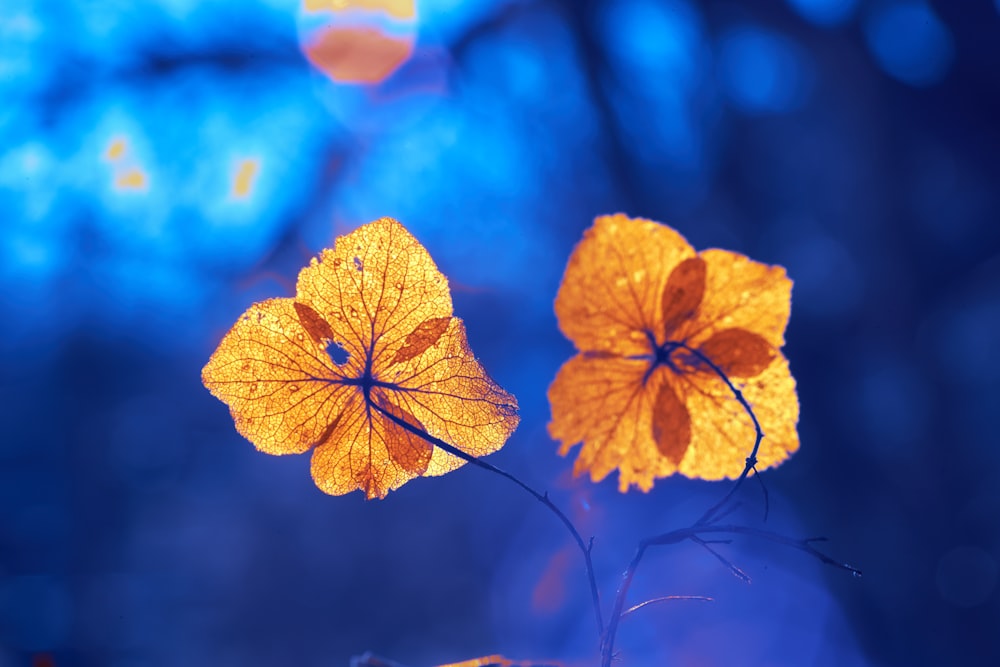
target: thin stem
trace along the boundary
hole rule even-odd
[[[673,601],[693,601],[714,602],[713,598],[707,596],[687,595],[671,595],[669,596],[663,596],[644,601],[633,606],[627,610],[623,611],[621,615],[623,619],[635,612],[647,606],[658,603]]]
[[[737,525],[719,525],[718,521],[729,515],[734,508],[729,506],[735,494],[752,471],[756,472],[757,456],[764,434],[755,413],[740,389],[735,386],[721,367],[699,350],[677,342],[675,348],[685,350],[705,364],[723,381],[751,419],[755,430],[754,446],[745,461],[745,467],[730,489],[722,499],[711,507],[691,526],[641,540],[624,574],[615,599],[606,632],[601,641],[602,667],[611,667],[615,636],[622,617],[625,601],[639,563],[649,547],[676,543],[686,540],[692,540],[707,549],[736,575],[745,581],[749,581],[749,577],[712,548],[699,535],[711,533],[742,534],[757,537],[806,552],[822,562],[848,571],[857,576],[861,576],[861,571],[848,564],[836,561],[812,546],[816,538],[796,540],[770,531]],[[769,499],[767,490],[761,481],[765,504],[765,521],[768,513]]]
[[[745,535],[759,538],[802,551],[818,559],[823,563],[849,572],[856,577],[862,576],[861,570],[847,563],[833,559],[812,546],[812,542],[825,541],[825,538],[791,538],[769,530],[735,524],[725,525],[694,525],[690,527],[672,531],[644,540],[648,546],[655,546],[673,544],[705,534],[717,533]]]
[[[411,424],[381,407],[376,402],[371,402],[372,406],[381,414],[401,427],[458,458],[502,477],[512,482],[534,497],[556,515],[570,533],[583,555],[585,563],[599,636],[604,636],[604,627],[599,594],[592,558],[593,539],[587,544],[571,521],[549,498],[547,492],[540,493],[515,476],[492,464],[466,453],[444,441]]]
[[[649,547],[675,544],[687,540],[695,541],[705,546],[706,542],[698,537],[703,534],[735,534],[752,536],[802,551],[818,559],[823,563],[849,572],[859,578],[862,574],[861,570],[847,563],[835,560],[812,546],[813,542],[819,541],[823,538],[794,539],[768,530],[733,524],[725,525],[695,524],[689,527],[676,530],[641,540],[634,555],[625,572],[612,609],[605,639],[602,643],[602,667],[611,667],[615,635],[620,622],[624,615],[623,607],[637,568],[644,554]]]
[[[729,569],[732,574],[744,583],[748,584],[752,583],[751,577],[718,551],[711,546],[711,543],[699,537],[693,535],[690,539],[704,548],[725,566]]]
[[[610,667],[613,656],[613,645],[617,628],[623,616],[623,611],[626,598],[637,568],[646,550],[650,546],[646,540],[641,540],[632,559],[624,572],[622,581],[613,604],[606,633],[602,638],[601,647],[601,667]]]
[[[755,430],[755,440],[751,453],[746,457],[744,469],[726,495],[718,502],[707,510],[695,524],[705,524],[710,523],[732,498],[748,476],[751,470],[756,471],[757,455],[764,433],[754,412],[740,389],[735,386],[724,371],[707,356],[699,350],[680,343],[679,348],[684,350],[696,357],[710,368],[727,386],[735,398],[739,402],[751,419]],[[764,490],[765,504],[765,517],[768,510],[768,495],[766,487],[761,486]]]

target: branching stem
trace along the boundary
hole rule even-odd
[[[614,651],[614,641],[620,621],[628,612],[624,611],[625,602],[636,571],[647,549],[652,546],[668,545],[690,540],[705,547],[739,577],[748,582],[748,576],[717,552],[700,536],[708,534],[734,534],[752,536],[803,551],[817,558],[823,563],[846,570],[857,576],[861,575],[860,570],[846,563],[836,561],[812,546],[816,538],[800,539],[790,538],[768,530],[733,524],[722,525],[717,523],[732,512],[731,501],[751,471],[756,472],[757,456],[764,433],[752,408],[740,389],[734,385],[724,370],[698,349],[690,347],[683,343],[676,343],[676,349],[683,349],[708,367],[723,381],[751,419],[755,430],[755,441],[741,473],[722,499],[707,510],[691,526],[644,539],[639,542],[633,557],[625,571],[612,608],[607,627],[601,643],[601,667],[611,667]],[[762,482],[765,504],[765,520],[768,514],[769,500],[767,490]]]
[[[861,571],[846,563],[834,560],[812,545],[821,538],[794,539],[769,530],[734,524],[719,524],[736,509],[732,502],[735,495],[752,471],[756,473],[757,456],[764,434],[756,415],[740,389],[735,386],[721,367],[699,350],[682,343],[674,343],[675,349],[683,349],[708,367],[722,380],[750,418],[755,429],[755,440],[742,471],[723,498],[708,509],[690,526],[640,540],[633,557],[625,570],[613,604],[607,627],[604,626],[599,593],[592,558],[593,540],[585,541],[573,523],[549,498],[547,493],[538,492],[515,476],[492,464],[469,454],[409,423],[373,402],[372,407],[392,422],[452,455],[513,482],[553,512],[573,537],[584,558],[599,635],[601,639],[601,667],[611,667],[614,654],[614,641],[621,619],[650,603],[671,599],[685,599],[685,596],[669,596],[648,601],[625,610],[625,602],[637,569],[647,549],[653,546],[671,545],[690,540],[706,548],[740,578],[749,581],[749,577],[710,546],[713,542],[701,536],[722,534],[751,536],[802,551],[827,564],[861,576]],[[764,496],[766,521],[769,502],[767,489],[762,482],[761,486]],[[696,596],[687,596],[686,599],[706,599]]]
[[[741,486],[752,470],[756,472],[757,456],[764,434],[757,418],[752,408],[740,389],[735,386],[725,372],[706,355],[696,348],[692,348],[684,344],[679,344],[679,348],[684,350],[706,365],[723,381],[751,419],[755,430],[755,440],[751,451],[745,461],[744,469],[724,497],[718,502],[707,510],[698,520],[696,524],[704,524],[712,522],[727,505]],[[765,500],[765,518],[768,511],[768,496],[766,488],[762,484]]]
[[[791,538],[769,530],[734,524],[718,525],[695,525],[641,540],[634,555],[625,572],[609,618],[607,635],[602,647],[602,667],[610,667],[613,654],[614,633],[625,614],[624,609],[625,599],[640,561],[649,547],[676,544],[686,540],[700,541],[700,535],[709,534],[734,534],[755,537],[802,551],[818,559],[823,563],[850,572],[855,576],[861,576],[861,571],[850,564],[835,560],[811,545],[817,538],[807,538],[801,539]]]

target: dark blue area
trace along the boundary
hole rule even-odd
[[[326,350],[333,362],[338,365],[342,365],[346,363],[349,357],[349,353],[342,346],[332,341],[327,347]]]
[[[546,433],[548,384],[573,348],[559,333],[551,306],[567,257],[594,215],[619,211],[669,222],[699,248],[719,246],[786,267],[795,284],[786,352],[800,390],[802,450],[764,478],[771,493],[771,527],[794,536],[827,535],[827,551],[864,569],[861,581],[774,546],[740,540],[718,548],[755,579],[748,588],[693,544],[652,554],[636,582],[634,602],[661,595],[711,595],[716,603],[674,602],[651,606],[622,625],[622,664],[1000,665],[1000,457],[994,423],[1000,399],[1000,74],[1000,4],[920,0],[558,0],[419,3],[414,57],[378,87],[336,85],[309,66],[297,45],[304,19],[292,0],[242,2],[64,3],[5,0],[0,16],[0,413],[0,664],[26,664],[49,653],[59,666],[140,664],[341,665],[367,649],[414,666],[494,654],[590,661],[597,645],[579,558],[551,516],[515,487],[470,467],[439,478],[417,479],[380,502],[324,496],[310,481],[308,457],[266,457],[238,435],[226,408],[201,387],[200,370],[226,330],[252,302],[294,294],[297,271],[337,236],[381,215],[397,216],[427,247],[449,280],[473,350],[500,384],[519,397],[522,426],[493,461],[552,493],[586,535],[595,534],[595,559],[606,603],[639,537],[689,523],[721,495],[725,486],[670,478],[648,494],[618,495],[614,477],[598,485],[574,478]],[[759,518],[760,493],[748,483],[740,520]]]

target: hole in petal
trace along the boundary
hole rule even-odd
[[[342,346],[332,340],[325,348],[328,354],[335,364],[342,365],[348,361],[349,357],[349,353]]]

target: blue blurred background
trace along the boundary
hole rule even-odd
[[[638,537],[687,524],[724,491],[723,485],[665,479],[648,495],[620,496],[613,477],[598,485],[573,479],[546,434],[548,382],[573,349],[558,333],[551,306],[567,256],[595,214],[621,211],[669,222],[699,248],[718,245],[786,266],[796,285],[786,351],[800,386],[802,450],[765,479],[771,492],[770,527],[794,536],[826,535],[829,552],[864,569],[860,580],[773,545],[741,540],[720,548],[755,580],[747,587],[695,544],[652,553],[639,572],[633,602],[657,595],[711,595],[715,603],[677,602],[650,607],[622,624],[622,665],[1000,665],[1000,444],[994,422],[1000,402],[1000,3],[989,0],[446,0],[335,2],[280,0],[3,0],[0,12],[0,379],[0,665],[340,665],[367,649],[418,667],[495,652],[593,665],[596,637],[578,554],[551,515],[510,484],[474,469],[410,483],[381,503],[325,496],[310,482],[307,458],[259,455],[235,432],[226,408],[203,390],[198,373],[224,332],[252,301],[292,294],[297,270],[336,236],[382,214],[397,217],[427,246],[451,282],[474,349],[495,378],[522,402],[522,427],[493,461],[550,492],[596,542],[595,557],[606,604]],[[763,501],[749,484],[738,520],[758,525]]]

